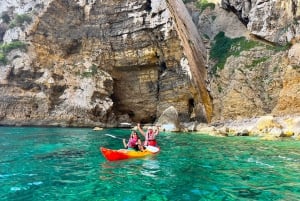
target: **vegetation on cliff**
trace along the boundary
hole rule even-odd
[[[215,4],[210,2],[207,0],[183,0],[184,4],[185,3],[195,2],[196,7],[202,12],[203,11],[207,8],[211,8],[213,10],[215,8]]]
[[[6,43],[0,44],[0,64],[6,64],[7,62],[7,60],[6,55],[13,50],[16,49],[26,50],[27,49],[27,45],[24,43],[20,41],[14,41],[10,43]]]
[[[214,41],[214,42],[210,51],[210,58],[217,61],[215,65],[212,70],[214,74],[215,74],[218,69],[223,69],[223,68],[228,57],[232,55],[235,56],[239,56],[242,51],[248,50],[256,46],[261,46],[262,44],[258,42],[252,40],[248,40],[244,37],[241,37],[232,39],[226,36],[224,32],[221,32],[215,36]]]
[[[10,22],[9,27],[12,28],[17,26],[21,26],[25,23],[29,23],[28,24],[32,22],[32,20],[31,16],[30,16],[27,14],[20,14],[22,15],[18,15]]]
[[[291,46],[290,44],[282,45],[284,46],[278,45],[267,45],[262,42],[258,42],[260,41],[246,39],[245,37],[231,38],[227,37],[224,32],[220,32],[215,36],[210,52],[210,58],[216,62],[212,69],[213,74],[215,74],[216,73],[218,69],[223,69],[225,64],[228,57],[233,56],[237,57],[239,56],[241,52],[246,51],[258,46],[262,46],[269,50],[274,50],[275,52],[284,51],[288,50]],[[251,68],[252,67],[267,60],[265,59],[267,58],[260,58],[251,64]]]

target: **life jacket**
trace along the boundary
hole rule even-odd
[[[135,148],[137,144],[138,140],[137,136],[136,138],[133,138],[131,137],[128,142],[127,146],[130,148]]]
[[[147,133],[147,140],[154,140],[155,138],[153,130],[150,132],[149,130]]]
[[[146,146],[150,145],[153,146],[157,146],[157,143],[155,138],[154,133],[153,131],[150,132],[149,130],[146,134],[147,137],[145,143]]]
[[[156,139],[152,139],[154,140],[148,140],[148,144],[147,145],[153,146],[157,146],[157,144]]]

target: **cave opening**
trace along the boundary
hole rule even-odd
[[[152,10],[151,1],[152,0],[146,0],[146,3],[144,5],[144,9],[145,11],[150,12]]]
[[[163,72],[167,69],[167,66],[165,62],[164,61],[160,62],[159,68],[161,74]]]
[[[188,111],[190,117],[193,112],[194,112],[195,102],[193,98],[190,98],[188,101]]]

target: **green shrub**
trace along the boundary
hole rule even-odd
[[[93,75],[97,73],[98,69],[98,68],[94,63],[90,68],[90,70]]]
[[[252,69],[258,65],[259,64],[264,62],[268,60],[268,57],[263,57],[259,58],[251,61],[253,62],[249,65],[246,65],[246,68]]]
[[[82,77],[89,77],[93,76],[97,73],[98,69],[98,67],[97,66],[93,64],[89,69],[89,71],[85,72],[82,73]]]
[[[219,84],[218,86],[218,91],[220,94],[223,90],[223,89]]]
[[[213,71],[215,73],[218,67],[219,68],[223,68],[227,58],[229,56],[229,52],[233,43],[233,41],[229,38],[226,37],[224,32],[221,32],[215,36],[214,41],[215,41],[210,51],[210,58],[217,60],[217,64],[214,66]]]
[[[268,46],[269,51],[270,50],[273,50],[277,52],[289,50],[292,45],[291,43],[287,43],[286,45],[282,45]]]
[[[11,51],[15,49],[20,49],[27,50],[27,45],[24,43],[20,41],[14,41],[10,43],[0,44],[0,63],[2,64],[6,64],[7,62],[6,55]]]
[[[25,50],[27,49],[27,45],[24,43],[20,41],[14,41],[10,43],[1,44],[0,46],[0,50],[5,54],[6,54],[13,50],[14,49],[21,49]]]
[[[206,0],[199,0],[196,2],[196,6],[199,10],[200,9],[201,12],[205,10],[205,9],[209,7],[213,10],[215,9],[215,5],[214,3],[210,3]]]
[[[206,39],[210,39],[210,37],[206,34],[205,34],[202,36]]]
[[[233,55],[234,56],[239,56],[242,51],[245,51],[257,46],[263,45],[255,41],[248,40],[244,37],[235,38],[233,39],[226,37],[224,32],[220,32],[215,36],[214,41],[214,42],[210,51],[210,57],[218,62],[216,64],[212,69],[213,73],[216,73],[217,69],[223,69],[223,68],[228,57]]]
[[[10,23],[9,27],[12,28],[14,27],[23,25],[25,22],[30,23],[32,22],[32,20],[31,16],[27,15],[29,14],[20,14],[22,15],[17,15],[14,20]]]
[[[2,53],[0,53],[0,64],[4,64],[4,66],[7,62],[5,55]]]

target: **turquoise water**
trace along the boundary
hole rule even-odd
[[[219,138],[196,134],[170,133],[160,133],[158,140],[162,151],[157,155],[149,158],[110,162],[106,161],[98,150],[101,145],[110,148],[121,148],[122,144],[121,140],[103,135],[107,133],[120,137],[129,137],[130,130],[116,130],[93,131],[89,129],[57,128],[22,128],[0,127],[0,145],[1,149],[0,158],[0,200],[23,201],[56,201],[60,200],[115,201],[162,201],[234,200],[300,200],[300,142],[287,140],[278,142],[262,141],[254,138],[240,137]]]

